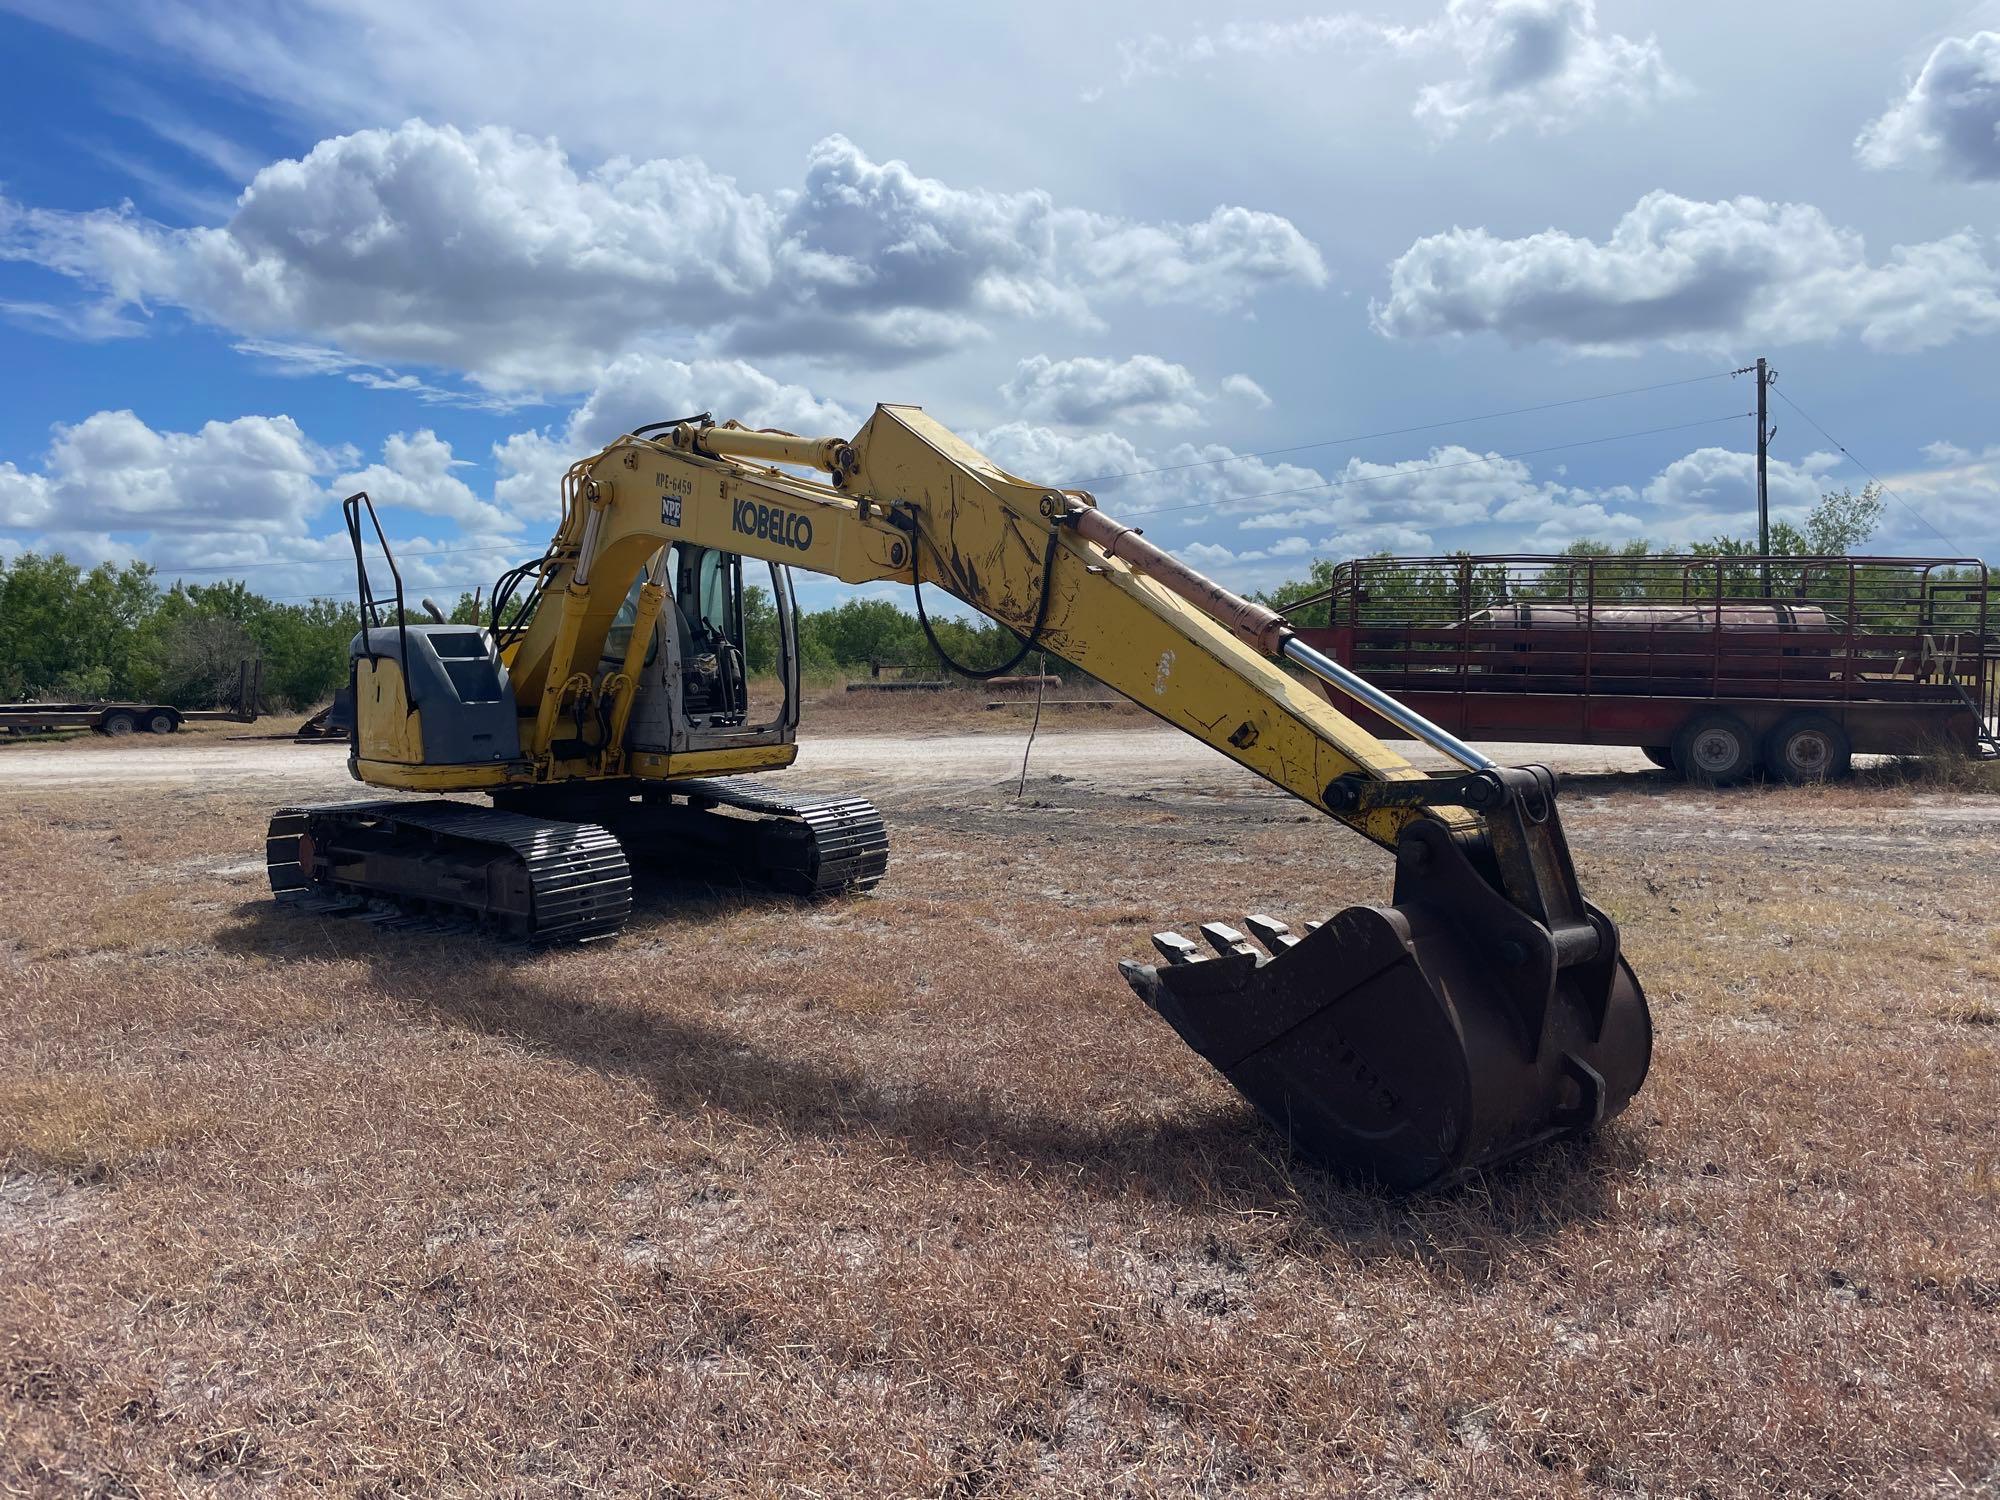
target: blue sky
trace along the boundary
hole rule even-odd
[[[1999,327],[2000,7],[1962,2],[1641,5],[1615,0],[1418,0],[1349,9],[1191,4],[742,6],[706,21],[631,3],[417,5],[380,0],[0,2],[0,353],[11,376],[0,412],[0,555],[57,548],[82,561],[146,557],[168,578],[240,577],[282,598],[348,591],[336,500],[358,486],[376,495],[417,587],[448,594],[541,549],[565,466],[633,424],[703,408],[764,424],[849,433],[876,401],[917,401],[1029,479],[1078,483],[1238,588],[1263,587],[1355,551],[1549,550],[1581,535],[1669,544],[1751,529],[1749,384],[1726,373],[1764,353],[1781,372],[1772,492],[1781,516],[1863,479],[1834,439],[1892,483],[1883,551],[2000,552]]]

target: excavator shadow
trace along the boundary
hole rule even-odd
[[[1189,1104],[1184,1118],[1109,1124],[1027,1111],[992,1096],[899,1076],[887,1087],[862,1065],[814,1044],[778,1052],[691,1005],[675,1012],[577,992],[556,970],[525,963],[537,950],[495,950],[480,939],[450,934],[386,941],[363,926],[343,941],[340,922],[307,936],[311,921],[248,902],[218,944],[235,951],[293,958],[310,947],[367,963],[378,989],[419,1014],[636,1081],[668,1120],[717,1110],[791,1135],[833,1142],[893,1141],[900,1154],[968,1173],[1044,1179],[1103,1197],[1132,1197],[1278,1217],[1297,1226],[1303,1254],[1328,1241],[1364,1258],[1437,1259],[1474,1280],[1499,1272],[1511,1255],[1610,1211],[1613,1182],[1635,1170],[1644,1155],[1629,1127],[1609,1129],[1597,1140],[1558,1143],[1444,1191],[1402,1196],[1336,1176],[1298,1156],[1246,1106]],[[669,921],[649,931],[669,938],[679,916],[699,923],[701,912],[664,892],[656,896]],[[640,959],[632,970],[665,987],[668,970]],[[1158,1027],[1158,1021],[1134,1007],[1131,1025]],[[425,985],[423,976],[448,972],[449,983]],[[733,894],[698,886],[711,903]],[[1161,1028],[1159,1046],[1179,1045]],[[745,900],[789,899],[745,892]]]
[[[810,909],[816,902],[751,881],[723,884],[672,877],[642,865],[634,869],[626,941],[709,924],[723,915],[778,910]],[[320,931],[373,934],[366,917],[325,916],[309,911],[292,911],[264,897],[240,903],[233,912],[238,924],[218,937],[218,945],[228,950],[263,954],[296,953],[311,934],[315,945]],[[556,949],[527,940],[507,938],[443,918],[431,929],[392,933],[390,943],[407,943],[414,937],[463,945],[468,952],[499,965],[527,960]],[[383,917],[393,916],[385,906]]]

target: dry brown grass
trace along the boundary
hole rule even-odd
[[[739,892],[655,886],[618,944],[529,956],[274,913],[254,872],[264,808],[233,792],[28,795],[0,817],[6,926],[0,1055],[0,1488],[32,1494],[700,1495],[1957,1494],[2000,1486],[2000,1085],[2000,884],[1992,803],[1955,795],[1956,819],[1910,818],[1903,794],[1697,793],[1638,777],[1578,778],[1568,818],[1592,893],[1621,919],[1661,1029],[1653,1080],[1605,1137],[1442,1195],[1395,1202],[1286,1160],[1222,1084],[1129,996],[1111,968],[1164,922],[1266,909],[1297,919],[1382,894],[1388,873],[1373,850],[1274,797],[1161,790],[1145,799],[1041,782],[1023,805],[981,788],[889,806],[897,858],[877,896],[817,909]]]
[[[1964,792],[2000,794],[2000,760],[1972,758],[1953,746],[1940,746],[1923,755],[1889,758],[1861,767],[1856,775],[1866,789],[1900,787],[1929,792]]]

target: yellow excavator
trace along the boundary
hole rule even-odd
[[[1394,853],[1391,904],[1353,907],[1297,933],[1264,916],[1200,926],[1205,947],[1173,931],[1154,936],[1159,962],[1120,965],[1137,993],[1307,1155],[1403,1189],[1440,1183],[1607,1120],[1635,1095],[1651,1061],[1651,1016],[1610,919],[1580,895],[1547,769],[1502,767],[1299,640],[1278,613],[1228,592],[1103,513],[1088,493],[1018,479],[912,406],[881,405],[853,439],[812,438],[696,417],[640,427],[568,471],[560,525],[546,553],[500,578],[483,625],[412,622],[383,530],[365,494],[346,502],[364,625],[352,644],[351,774],[380,789],[483,795],[484,801],[403,798],[281,808],[266,847],[278,899],[396,927],[476,927],[508,941],[582,941],[614,933],[630,911],[632,862],[662,861],[683,875],[757,878],[808,897],[869,888],[885,875],[888,841],[881,816],[859,797],[796,796],[749,777],[793,762],[799,713],[798,618],[787,570],[912,585],[927,634],[921,585],[931,584],[1100,680],[1157,716]],[[1332,684],[1446,755],[1457,769],[1428,775],[1361,730],[1296,673]],[[777,638],[776,686],[746,672],[746,564],[765,564]],[[394,593],[376,593],[364,555],[364,521],[388,563]]]

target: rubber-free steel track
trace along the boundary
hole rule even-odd
[[[613,835],[595,824],[558,821],[457,802],[366,801],[281,808],[273,815],[267,835],[267,868],[274,896],[282,902],[305,904],[319,910],[409,926],[496,926],[515,936],[537,942],[581,941],[610,934],[622,926],[631,908],[631,879],[623,852]],[[344,834],[362,832],[422,858],[443,876],[490,867],[497,860],[517,862],[526,898],[503,909],[466,899],[464,880],[440,879],[432,890],[376,890],[335,876],[317,878],[301,864],[302,840],[334,848]]]
[[[768,784],[747,778],[733,777],[668,782],[659,787],[659,794],[687,798],[692,805],[723,806],[764,818],[793,821],[804,826],[808,836],[774,854],[767,851],[757,876],[797,894],[815,898],[847,891],[864,891],[877,885],[887,871],[889,834],[880,813],[868,800],[856,797],[794,796]]]
[[[451,801],[367,801],[286,807],[274,813],[267,835],[267,870],[277,900],[313,913],[351,917],[396,930],[450,931],[476,927],[532,943],[579,941],[610,935],[623,925],[632,904],[628,855],[698,879],[724,870],[810,899],[871,889],[887,872],[888,833],[878,810],[862,797],[793,796],[747,777],[661,782],[639,797],[554,805],[550,811],[589,812],[590,822]],[[393,885],[370,883],[370,854],[390,856],[396,876]]]

